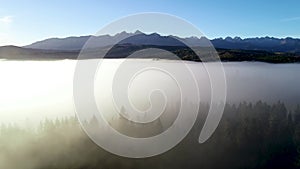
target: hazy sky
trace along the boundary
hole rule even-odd
[[[18,1],[12,0],[0,0],[0,45],[24,45],[29,44],[35,41],[51,37],[61,37],[87,35],[95,33],[104,26],[117,19],[129,15],[144,12],[160,12],[172,14],[187,20],[195,25],[209,38],[232,36],[250,37],[261,36],[287,37],[288,36],[300,38],[300,0],[283,1],[265,0],[253,0],[249,1],[235,0],[208,0],[204,1],[198,0],[192,1],[166,0],[136,1],[130,0],[126,1],[116,0],[91,1],[59,0],[44,1],[40,0],[22,0]]]

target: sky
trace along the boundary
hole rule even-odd
[[[253,0],[249,1],[235,0],[197,0],[193,1],[181,0],[153,0],[149,1],[135,0],[102,0],[94,1],[84,0],[80,1],[72,0],[53,0],[49,1],[35,0],[0,0],[0,46],[7,45],[16,45],[21,46],[30,44],[36,41],[42,40],[47,38],[89,35],[94,34],[106,25],[122,17],[134,14],[146,12],[160,12],[170,14],[184,19],[193,24],[202,31],[206,37],[211,38],[225,37],[230,36],[232,37],[239,36],[243,38],[252,37],[263,37],[267,36],[280,38],[289,37],[300,38],[300,0],[277,1],[273,0]]]

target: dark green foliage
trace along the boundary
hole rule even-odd
[[[183,60],[201,62],[201,61],[206,62],[215,61],[216,54],[214,57],[211,57],[211,53],[214,49],[207,47],[196,47],[192,50],[193,49],[183,46],[169,46],[147,45],[122,44],[120,45],[115,45],[111,51],[106,54],[105,58],[109,59],[110,58],[116,59],[117,58],[128,58],[128,56],[140,50],[151,48],[155,48],[160,49],[171,52],[176,55],[176,58],[172,57],[161,52],[154,53],[143,55],[140,54],[133,57],[134,58],[141,58],[164,59],[168,59]],[[221,61],[256,61],[272,63],[300,63],[300,54],[293,52],[271,52],[259,50],[226,49],[216,48]],[[57,50],[50,50],[32,49],[10,46],[0,47],[0,59],[15,60],[50,60],[73,59],[79,59],[78,57],[80,51],[78,50],[63,51]],[[88,59],[99,58],[99,56],[102,56],[107,49],[106,47],[99,48],[87,49],[86,56],[80,59]],[[197,56],[195,52],[198,54]]]
[[[256,61],[272,63],[291,63],[300,62],[300,58],[298,54],[294,53],[271,52],[264,51],[248,50],[242,50],[224,49],[217,49],[217,50],[222,61]]]
[[[131,159],[119,157],[106,152],[91,141],[82,130],[76,118],[72,117],[58,120],[44,120],[37,129],[36,131],[21,129],[19,127],[10,125],[2,125],[0,129],[0,168],[7,169],[99,169],[103,168],[112,169],[118,168],[143,169],[163,168],[161,169],[202,168],[273,168],[300,168],[300,106],[290,113],[282,102],[271,105],[269,105],[260,101],[254,104],[244,102],[237,105],[226,105],[224,115],[217,129],[211,138],[203,144],[199,144],[197,141],[208,109],[208,105],[202,105],[199,119],[190,133],[180,144],[168,152],[155,157],[143,159]]]

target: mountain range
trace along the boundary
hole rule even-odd
[[[113,36],[109,35],[91,36],[70,37],[64,38],[53,38],[47,39],[33,43],[23,47],[27,48],[49,50],[57,50],[64,51],[81,50],[85,43],[91,38],[93,39],[93,43],[88,47],[93,48],[99,48],[111,45],[117,43],[120,39],[124,39],[120,44],[124,43],[135,45],[146,45],[169,46],[183,46],[184,44],[178,41],[174,41],[174,37],[192,46],[205,46],[210,45],[206,42],[209,40],[204,37],[190,37],[184,38],[176,37],[171,35],[167,36],[162,36],[156,33],[148,34],[143,33],[139,31],[132,33],[122,32],[117,34]],[[288,37],[284,38],[264,37],[248,38],[243,39],[239,37],[228,37],[224,38],[220,38],[212,39],[210,41],[214,46],[215,48],[226,49],[253,50],[261,50],[271,52],[279,52],[300,53],[300,39],[292,38]],[[131,38],[126,40],[129,36]]]
[[[192,37],[182,38],[170,35],[168,36],[163,36],[157,33],[146,34],[139,31],[132,33],[122,32],[115,35],[87,36],[60,38],[52,38],[39,41],[23,47],[11,46],[4,46],[0,47],[0,59],[13,60],[41,60],[78,59],[79,53],[86,43],[90,44],[83,49],[88,50],[88,55],[80,59],[85,59],[98,58],[101,52],[106,52],[113,45],[105,57],[108,58],[123,58],[128,56],[137,51],[148,48],[159,48],[176,54],[180,59],[194,61],[201,61],[189,47],[190,46],[198,47],[205,56],[205,49],[212,45],[215,47],[222,61],[260,61],[274,63],[287,63],[300,62],[300,39],[292,38],[275,38],[271,37],[251,38],[247,38],[243,39],[239,37],[233,37],[219,38],[210,40],[204,37]],[[165,58],[162,53],[157,53],[150,56],[136,56],[139,57]]]

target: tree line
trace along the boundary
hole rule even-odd
[[[85,133],[82,129],[76,117],[71,117],[53,120],[46,119],[35,129],[28,129],[19,127],[15,125],[1,125],[0,132],[0,168],[11,169],[103,169],[126,168],[135,169],[170,168],[174,169],[179,168],[257,168],[300,168],[300,106],[297,106],[293,111],[287,110],[286,106],[281,102],[269,104],[260,101],[255,103],[249,103],[243,102],[237,105],[233,104],[226,104],[223,117],[217,129],[211,138],[206,142],[202,144],[198,144],[198,139],[208,108],[207,104],[200,106],[200,116],[192,130],[184,140],[171,150],[161,155],[144,159],[130,159],[117,156],[109,153],[97,146]]]

